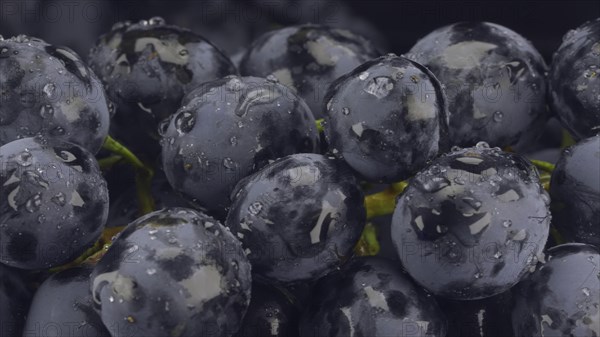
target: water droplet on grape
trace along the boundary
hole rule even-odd
[[[254,202],[248,207],[248,211],[253,215],[258,215],[261,211],[263,207],[263,205],[259,202]]]

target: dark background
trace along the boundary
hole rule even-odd
[[[161,15],[169,23],[184,26],[204,35],[232,56],[238,54],[257,36],[266,31],[282,26],[305,22],[321,23],[349,29],[363,34],[375,41],[383,51],[401,54],[409,50],[416,40],[437,27],[458,21],[489,21],[501,24],[516,31],[532,41],[549,62],[565,33],[586,21],[600,16],[600,1],[400,1],[384,0],[336,1],[312,0],[186,0],[182,1],[154,0],[145,1],[137,0],[0,0],[0,34],[7,38],[20,33],[40,37],[54,44],[69,46],[85,57],[97,36],[109,30],[114,22],[126,20],[135,21]]]

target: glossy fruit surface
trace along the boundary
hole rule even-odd
[[[224,216],[226,207],[230,204],[229,195],[238,181],[263,167],[271,161],[293,153],[317,152],[319,139],[313,115],[303,100],[275,81],[253,77],[228,76],[202,85],[184,97],[181,107],[168,122],[162,124],[162,152],[163,168],[169,181],[174,189],[194,198],[197,203],[219,216]]]
[[[302,336],[433,336],[446,336],[446,321],[434,298],[417,286],[412,281],[399,267],[396,263],[380,258],[368,257],[354,259],[340,270],[320,280],[315,288],[311,302],[303,314],[300,328]]]
[[[367,62],[340,78],[331,86],[325,99],[325,131],[331,152],[344,160],[365,179],[372,182],[380,181],[391,182],[407,179],[423,167],[448,145],[447,133],[448,123],[444,94],[440,83],[426,68],[408,59],[391,54]]]
[[[232,194],[233,203],[227,218],[226,224],[242,243],[253,266],[253,272],[266,278],[273,282],[294,282],[315,280],[334,270],[349,258],[365,224],[365,212],[362,192],[359,188],[354,177],[344,163],[318,154],[296,154],[279,159],[261,170],[241,181]]]
[[[575,242],[586,243],[600,247],[600,136],[595,136],[583,140],[563,151],[552,176],[551,187],[551,195],[555,203],[553,211],[554,217],[553,222],[567,239]]]
[[[492,145],[502,147],[516,144],[524,134],[539,132],[548,116],[545,99],[546,95],[546,75],[547,67],[542,57],[530,42],[515,32],[496,24],[484,22],[461,22],[437,29],[418,41],[412,48],[407,56],[427,67],[445,87],[450,115],[450,138],[453,145],[464,146],[472,146],[482,140]]]
[[[594,247],[583,244],[566,244],[551,248],[546,255],[546,263],[538,266],[537,270],[516,287],[514,294],[516,302],[513,312],[513,322],[514,334],[519,337],[530,336],[570,336],[577,337],[600,336],[600,255]]]
[[[114,130],[116,135],[132,148],[153,154],[151,144],[157,145],[157,126],[159,122],[173,114],[179,107],[184,94],[202,83],[237,72],[230,60],[216,47],[203,37],[189,30],[167,24],[159,17],[133,24],[126,22],[115,24],[111,31],[100,37],[89,55],[89,63],[105,85],[109,97],[118,107],[111,126]]]
[[[380,55],[372,44],[364,38],[349,31],[320,25],[307,24],[288,27],[268,32],[256,39],[246,52],[240,64],[240,71],[242,75],[266,77],[272,75],[306,101],[316,118],[323,118],[322,102],[328,87],[332,83],[338,78],[363,63]]]
[[[200,335],[229,336],[238,330],[250,300],[250,265],[239,243],[231,233],[216,220],[194,210],[182,208],[169,208],[145,215],[129,225],[118,237],[96,266],[91,276],[90,285],[96,309],[102,320],[113,336],[196,336]]]
[[[427,168],[417,174],[399,199],[392,219],[392,239],[403,266],[416,281],[434,294],[451,299],[464,300],[480,299],[505,292],[520,280],[530,267],[534,265],[544,248],[549,234],[550,213],[549,208],[550,199],[540,184],[537,170],[523,157],[478,144],[475,148],[458,149],[436,160]]]
[[[589,137],[600,133],[600,65],[598,61],[600,54],[600,18],[582,24],[580,27],[568,32],[563,38],[562,44],[554,54],[549,78],[550,88],[550,105],[565,127],[575,138],[580,139]]]
[[[95,243],[104,228],[108,213],[108,191],[96,161],[92,154],[75,144],[40,138],[26,138],[11,142],[0,147],[0,196],[0,262],[23,269],[44,269],[57,266],[73,260]]]
[[[75,52],[66,47],[53,46],[37,38],[21,35],[7,40],[0,39],[0,85],[2,89],[0,109],[0,145],[22,138],[40,136],[72,142],[94,153],[99,151],[108,132],[111,104],[107,101],[102,83]]]

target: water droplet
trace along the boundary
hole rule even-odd
[[[500,259],[502,257],[502,253],[499,251],[495,253],[494,256],[495,259]]]
[[[588,297],[589,297],[591,293],[589,288],[585,287],[581,289],[584,295]]]
[[[149,275],[153,275],[158,271],[154,268],[148,268],[146,271],[147,274]]]
[[[350,109],[346,107],[343,107],[342,110],[343,115],[349,115],[350,113]]]
[[[436,192],[450,185],[450,181],[444,177],[433,177],[429,178],[425,178],[428,180],[424,181],[421,181],[421,185],[424,190],[431,193]]]
[[[226,169],[231,170],[235,170],[237,167],[237,163],[232,160],[231,158],[227,157],[223,159],[223,165]]]
[[[390,91],[394,89],[394,84],[390,78],[384,76],[380,76],[373,79],[373,81],[370,81],[366,88],[364,88],[364,91],[380,99],[385,97],[389,95]]]
[[[259,202],[254,202],[248,207],[248,211],[253,215],[258,215],[261,211],[263,207],[263,205]]]
[[[114,297],[112,296],[109,297],[109,302],[112,303],[115,301]]]
[[[476,144],[476,148],[481,149],[489,149],[490,147],[488,143],[484,141],[481,141]]]
[[[193,128],[195,124],[195,118],[193,114],[189,112],[183,112],[179,114],[178,114],[176,118],[175,119],[175,126],[179,133],[182,134],[190,132]]]
[[[163,25],[165,24],[165,20],[161,17],[155,16],[157,17],[153,17],[148,20],[148,24],[153,25]]]
[[[410,76],[410,78],[413,83],[417,83],[419,82],[419,78],[415,75],[411,75],[413,76]]]
[[[42,214],[40,215],[39,215],[37,219],[38,223],[42,224],[43,223],[46,221],[46,216]]]
[[[45,119],[46,118],[51,117],[54,113],[54,108],[50,105],[43,105],[40,110],[40,116]]]
[[[482,204],[481,202],[470,197],[466,197],[462,199],[462,200],[474,209],[477,210],[482,206]]]
[[[359,79],[364,81],[365,80],[369,77],[369,73],[367,72],[363,72],[359,74]]]
[[[43,87],[43,91],[46,95],[48,97],[52,97],[56,89],[56,86],[52,83],[48,83]]]
[[[478,272],[473,276],[477,279],[479,279],[483,276],[482,273]]]
[[[189,52],[187,49],[183,49],[179,51],[179,55],[182,56],[186,56],[190,53]]]
[[[493,120],[496,122],[501,122],[504,116],[503,112],[501,111],[495,111],[493,115]]]
[[[24,151],[20,153],[15,159],[17,163],[18,164],[24,167],[27,167],[31,165],[33,161],[32,155],[31,153],[27,151]]]
[[[33,213],[38,211],[41,205],[41,196],[38,192],[38,194],[35,194],[32,198],[28,199],[25,206],[26,210],[30,213]]]
[[[51,201],[57,205],[62,207],[63,206],[66,204],[66,198],[64,193],[60,192],[59,192],[51,198]]]

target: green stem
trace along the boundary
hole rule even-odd
[[[105,171],[110,169],[124,158],[119,155],[111,155],[111,156],[104,158],[99,159],[98,162],[100,167],[102,171]]]
[[[371,223],[367,223],[364,229],[360,239],[354,249],[356,255],[361,256],[374,256],[378,254],[380,250],[380,245],[377,238],[377,228]]]
[[[532,160],[534,159],[530,160],[532,164],[538,168],[538,169],[546,172],[551,173],[554,171],[555,167],[555,165],[554,164],[538,160]]]
[[[114,154],[122,157],[135,168],[143,170],[152,170],[143,164],[141,160],[127,148],[109,135],[107,135],[103,144],[102,148]]]
[[[316,127],[319,133],[322,133],[324,130],[324,119],[322,118],[316,120]]]
[[[385,215],[392,214],[395,208],[396,204],[396,199],[404,190],[408,184],[405,180],[401,182],[395,183],[383,191],[369,195],[365,197],[365,207],[367,211],[367,219],[371,219],[371,218]]]
[[[135,168],[135,177],[137,193],[141,215],[154,211],[154,201],[151,192],[151,182],[154,174],[153,170],[142,162],[139,158],[123,145],[109,135],[107,135],[102,148],[120,157]]]

